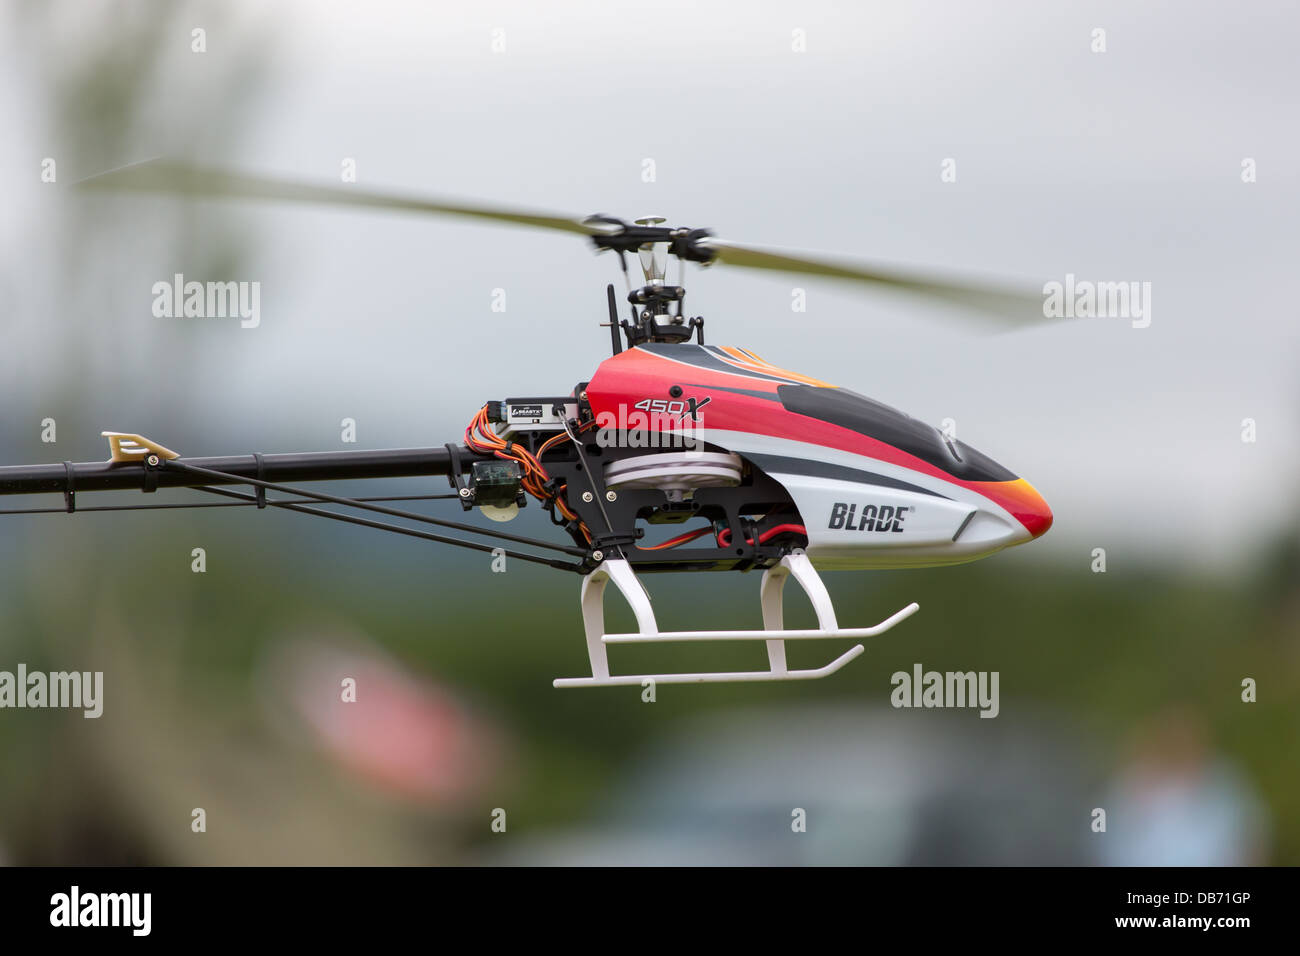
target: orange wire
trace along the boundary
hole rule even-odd
[[[577,520],[580,530],[590,543],[591,537],[589,529],[568,506],[561,496],[567,489],[567,484],[560,487],[557,494],[548,494],[545,485],[551,478],[538,457],[559,441],[570,439],[568,433],[554,436],[542,445],[536,457],[525,448],[505,441],[496,434],[487,416],[487,407],[485,404],[471,420],[465,431],[466,445],[481,453],[490,453],[500,458],[517,462],[522,469],[521,486],[530,494],[542,502],[554,502],[566,519],[572,521]]]
[[[637,546],[638,550],[660,550],[675,547],[688,542],[709,533],[713,528],[707,527],[682,534],[653,546]]]

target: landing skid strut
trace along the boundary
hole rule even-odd
[[[819,669],[788,670],[784,642],[791,639],[864,638],[884,633],[917,611],[920,605],[912,603],[872,628],[839,628],[829,593],[805,552],[795,551],[783,557],[780,563],[764,572],[760,594],[765,630],[659,631],[648,594],[625,558],[609,559],[582,579],[581,603],[592,677],[555,679],[555,688],[643,685],[646,681],[662,684],[803,680],[822,678],[834,673],[865,651],[860,643]],[[765,640],[770,670],[758,671],[641,675],[610,675],[607,654],[607,644],[707,641],[715,640]],[[783,618],[783,590],[786,579],[792,576],[803,587],[813,605],[819,625],[814,629],[785,629]],[[604,592],[611,581],[632,607],[638,630],[634,633],[604,633]]]

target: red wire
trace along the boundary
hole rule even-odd
[[[660,550],[675,547],[702,536],[710,532],[710,528],[706,527],[685,533],[665,541],[660,544],[652,546],[637,546],[639,550]]]
[[[758,543],[762,544],[778,534],[789,532],[797,533],[807,537],[806,526],[789,523],[785,523],[773,527],[763,532],[759,536]],[[721,547],[730,547],[731,530],[727,528],[722,530],[718,535],[718,542]],[[747,539],[747,543],[754,544],[753,539]]]
[[[637,546],[639,550],[659,550],[672,548],[696,539],[709,532],[710,528],[703,528],[684,533],[653,546]],[[759,534],[759,544],[765,543],[773,537],[783,533],[796,533],[807,537],[806,526],[790,523],[785,523],[773,527]],[[727,548],[730,544],[731,533],[729,528],[720,532],[717,536],[718,545]],[[753,539],[747,539],[749,543],[753,544]]]

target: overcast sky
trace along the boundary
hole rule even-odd
[[[866,294],[822,281],[714,269],[688,277],[690,312],[705,314],[710,342],[746,346],[771,361],[865,393],[933,423],[954,418],[959,436],[1034,483],[1056,511],[1056,527],[1037,547],[1074,561],[1099,545],[1149,558],[1230,561],[1279,520],[1300,514],[1300,338],[1292,279],[1300,249],[1300,73],[1294,52],[1300,14],[1293,3],[948,3],[240,3],[235,20],[195,3],[194,28],[211,18],[206,53],[193,54],[187,27],[147,94],[149,109],[117,161],[196,152],[193,91],[242,58],[256,57],[262,69],[233,135],[199,137],[205,161],[335,183],[347,157],[366,186],[497,200],[576,214],[659,215],[739,240],[1011,277],[1151,282],[1151,326],[1139,329],[1122,319],[1066,320],[995,336],[915,299]],[[188,454],[337,448],[340,418],[357,418],[362,447],[438,444],[454,439],[484,399],[570,390],[608,353],[603,290],[617,266],[571,237],[386,215],[206,204],[200,210],[240,238],[241,275],[194,277],[261,281],[262,324],[154,318],[150,286],[185,268],[185,252],[140,241],[159,200],[109,199],[122,228],[122,247],[94,273],[95,314],[68,305],[68,285],[87,278],[59,268],[69,231],[51,226],[71,202],[63,181],[93,172],[79,155],[61,155],[60,185],[39,183],[39,161],[53,149],[42,75],[75,70],[82,45],[103,42],[115,19],[85,20],[74,3],[40,36],[4,31],[0,172],[11,193],[0,216],[9,309],[1,391],[8,413],[3,461],[101,458],[97,429],[146,430],[161,403],[182,433],[154,436]],[[104,351],[113,342],[122,354],[91,364],[96,406],[75,419],[52,457],[36,441],[40,409],[30,404],[78,348]],[[140,388],[146,367],[166,386],[163,402]],[[807,312],[791,312],[793,287],[807,289]],[[1257,421],[1258,441],[1241,442],[1242,419]],[[495,288],[506,289],[507,312],[490,310]],[[1254,159],[1257,182],[1242,182],[1244,159]],[[944,160],[955,161],[956,182],[941,181]],[[76,330],[78,346],[50,330]]]

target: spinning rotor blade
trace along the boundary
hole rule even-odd
[[[588,236],[606,231],[601,225],[587,225],[574,218],[479,204],[413,197],[357,189],[350,186],[319,185],[213,169],[181,162],[158,159],[129,165],[83,180],[78,184],[86,188],[162,193],[197,198],[228,198],[265,199],[468,217],[555,230]]]
[[[889,266],[841,260],[816,254],[770,250],[712,237],[705,231],[631,225],[602,215],[582,218],[476,203],[368,191],[349,186],[321,185],[208,168],[174,160],[157,159],[126,166],[83,180],[78,184],[89,189],[162,193],[193,198],[233,198],[288,201],[357,208],[456,216],[559,231],[594,239],[599,247],[633,253],[644,244],[671,241],[674,255],[704,263],[720,262],[737,267],[826,277],[922,295],[986,313],[1014,326],[1042,320],[1042,298],[1036,289],[1004,287]]]
[[[1042,297],[1036,289],[994,285],[945,277],[898,267],[834,259],[815,254],[769,250],[721,239],[709,237],[699,240],[699,245],[713,252],[716,261],[739,267],[818,276],[869,284],[878,287],[928,296],[980,311],[1002,319],[1009,324],[1024,324],[1043,320]]]

